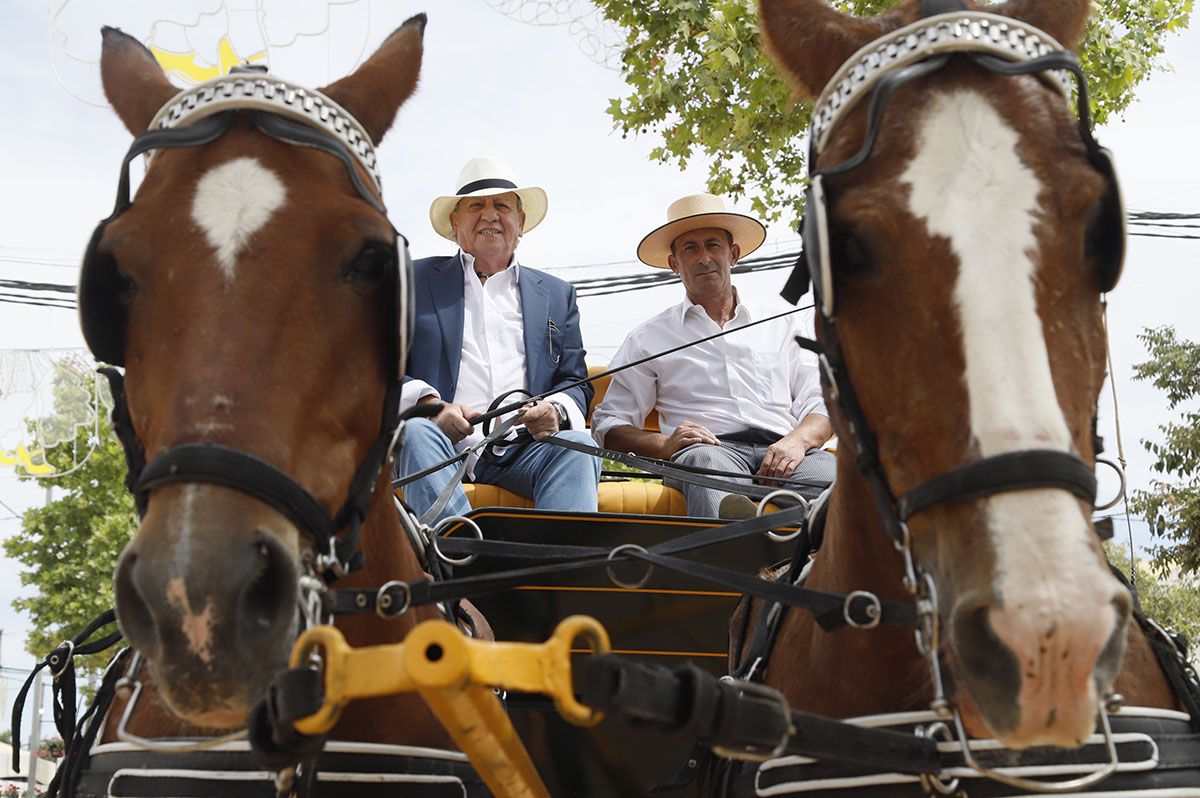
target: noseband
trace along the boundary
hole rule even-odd
[[[107,225],[130,208],[130,164],[137,156],[163,149],[199,147],[216,141],[230,129],[237,114],[249,114],[258,131],[287,144],[317,149],[340,159],[357,194],[385,217],[372,140],[353,116],[321,93],[285,82],[254,69],[236,68],[233,73],[179,93],[160,110],[146,131],[135,138],[123,161],[114,211],[95,229],[86,252],[80,278],[78,305],[85,338],[96,359],[123,367],[128,316],[118,297],[122,281],[115,260],[98,248]],[[288,474],[249,452],[213,443],[189,443],[169,448],[148,463],[129,415],[121,373],[111,367],[102,370],[112,386],[114,399],[113,423],[125,452],[129,472],[126,483],[133,493],[140,516],[145,514],[151,490],[174,483],[207,483],[235,489],[265,503],[289,518],[314,544],[313,568],[328,582],[362,565],[362,553],[357,544],[373,492],[403,426],[399,411],[404,362],[412,333],[410,259],[406,240],[394,228],[390,276],[394,289],[391,311],[395,342],[379,433],[351,481],[348,497],[331,517],[316,498]],[[359,168],[369,177],[370,186],[360,178]]]

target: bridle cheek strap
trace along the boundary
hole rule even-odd
[[[897,499],[896,510],[901,520],[905,521],[914,514],[934,505],[975,499],[1000,493],[1036,489],[1062,489],[1087,502],[1089,507],[1094,505],[1097,492],[1097,482],[1093,469],[1076,455],[1058,450],[1022,450],[982,458],[926,481]]]

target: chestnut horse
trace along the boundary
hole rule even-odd
[[[873,122],[867,97],[844,114],[835,97],[832,128],[814,112],[813,176],[825,171],[823,207],[810,194],[808,215],[824,210],[830,272],[816,294],[823,307],[817,337],[840,350],[843,375],[857,396],[858,416],[849,417],[845,392],[826,388],[839,441],[837,478],[828,501],[824,538],[804,585],[841,594],[861,589],[895,602],[934,596],[946,695],[969,735],[995,738],[1009,748],[1079,745],[1091,735],[1106,696],[1116,689],[1132,705],[1169,708],[1178,706],[1144,635],[1129,623],[1132,597],[1110,571],[1091,521],[1093,506],[1085,489],[1067,490],[1046,479],[938,500],[896,524],[911,555],[908,585],[903,540],[894,541],[879,505],[893,499],[976,462],[1035,452],[1086,478],[1095,457],[1094,424],[1107,353],[1101,299],[1119,272],[1122,221],[1113,178],[1094,163],[1070,104],[1052,74],[998,74],[961,54],[894,88]],[[793,707],[838,718],[928,709],[935,694],[929,665],[906,630],[883,627],[824,633],[805,612],[786,612],[765,667],[765,681],[783,692]],[[866,72],[837,72],[861,47],[951,5],[910,0],[873,19],[850,17],[817,0],[760,0],[762,30],[769,51],[804,95],[815,96],[838,74],[855,82]],[[982,9],[1033,26],[1073,50],[1082,37],[1089,3],[1014,0]],[[855,444],[874,436],[876,467]],[[909,34],[883,61],[925,38]],[[1003,20],[993,20],[991,33],[1004,38]]]
[[[237,450],[228,471],[275,472],[267,481],[314,499],[308,513],[334,518],[361,481],[363,567],[338,580],[337,587],[377,587],[393,579],[419,580],[423,571],[394,508],[389,482],[390,446],[380,446],[389,384],[398,389],[408,331],[402,328],[407,251],[385,215],[374,169],[374,149],[417,84],[425,22],[422,14],[401,25],[355,73],[307,96],[308,118],[292,115],[289,129],[267,135],[267,117],[281,118],[278,102],[225,112],[226,130],[185,146],[158,141],[134,201],[101,225],[85,263],[79,299],[86,337],[99,359],[124,366],[130,424],[153,469],[163,453]],[[287,662],[301,622],[299,579],[324,557],[295,515],[238,485],[241,472],[181,478],[172,466],[145,490],[145,513],[114,574],[119,627],[149,667],[138,677],[148,685],[130,719],[128,732],[143,738],[207,736],[245,727],[248,713]],[[130,36],[105,28],[101,66],[105,94],[127,129],[141,140],[178,94],[148,50]],[[409,694],[354,703],[331,736],[338,740],[447,748],[450,740],[419,698]],[[338,626],[354,646],[399,642],[417,622],[438,616],[432,608],[417,608],[388,621],[369,613],[338,618]],[[262,75],[248,74],[245,87],[257,85],[273,98],[299,95]],[[102,742],[115,739],[122,700],[110,711]],[[344,516],[328,526],[344,540],[349,533]],[[315,123],[310,109],[314,98],[326,108]],[[199,130],[214,117],[175,130]]]

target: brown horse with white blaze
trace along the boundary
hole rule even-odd
[[[108,222],[96,246],[99,254],[114,261],[121,281],[125,378],[131,422],[149,460],[180,445],[209,444],[239,449],[288,475],[332,518],[347,497],[352,479],[380,433],[385,396],[398,354],[394,314],[396,236],[364,164],[266,135],[247,113],[238,112],[227,131],[204,145],[155,150],[132,206]],[[298,579],[314,545],[289,515],[245,492],[208,480],[153,488],[145,514],[114,575],[119,626],[147,663],[155,696],[144,699],[131,718],[130,731],[146,738],[240,727],[273,678],[286,667],[300,624]],[[372,143],[379,143],[418,81],[425,19],[422,14],[399,27],[357,71],[320,91],[359,122]],[[106,96],[132,135],[144,134],[157,112],[177,94],[148,50],[130,36],[105,29],[101,67]],[[361,536],[366,565],[337,583],[339,587],[376,587],[392,579],[420,579],[421,566],[397,517],[385,466],[375,482]],[[448,747],[448,738],[418,697],[409,695],[358,702],[348,709],[333,736],[344,740]],[[338,620],[352,646],[397,642],[437,610],[420,608],[387,622],[368,613]],[[105,739],[113,739],[120,701],[106,724]]]
[[[1088,160],[1079,126],[1063,96],[1040,75],[999,75],[957,55],[942,68],[895,88],[872,133],[864,100],[829,131],[814,171],[851,160],[869,138],[874,143],[868,157],[849,171],[828,175],[824,187],[838,336],[849,380],[877,442],[878,460],[892,497],[985,457],[1048,449],[1093,463],[1096,403],[1105,375],[1106,346],[1101,303],[1108,181]],[[1017,749],[1038,745],[1077,746],[1091,735],[1104,697],[1115,688],[1133,705],[1175,708],[1176,702],[1143,634],[1130,626],[1131,595],[1110,572],[1091,521],[1092,503],[1059,488],[1037,486],[935,504],[907,519],[915,562],[931,576],[939,601],[943,670],[967,731]],[[839,718],[928,708],[931,696],[927,664],[905,630],[882,628],[824,633],[802,612],[789,612],[781,623],[765,676],[797,708]],[[841,446],[822,548],[815,558],[805,586],[835,592],[868,590],[883,598],[905,602],[904,563],[890,540],[855,456],[846,413],[829,401]],[[815,97],[849,58],[871,41],[918,20],[922,3],[911,0],[876,18],[855,18],[816,0],[760,0],[762,30],[769,50],[803,93]],[[979,9],[1023,21],[1074,50],[1083,35],[1089,3],[1015,0]]]

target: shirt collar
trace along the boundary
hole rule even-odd
[[[682,325],[686,319],[688,314],[693,311],[700,314],[707,315],[703,307],[693,302],[685,293],[683,300],[675,309],[675,316],[678,324]],[[747,321],[753,321],[753,314],[750,308],[741,301],[740,295],[735,286],[735,309],[730,321],[738,320],[743,318]]]
[[[465,276],[475,276],[474,264],[475,262],[475,256],[460,249],[459,254],[463,264]],[[519,284],[520,272],[520,265],[514,253],[509,265],[504,271],[511,272],[512,278],[514,284]]]

